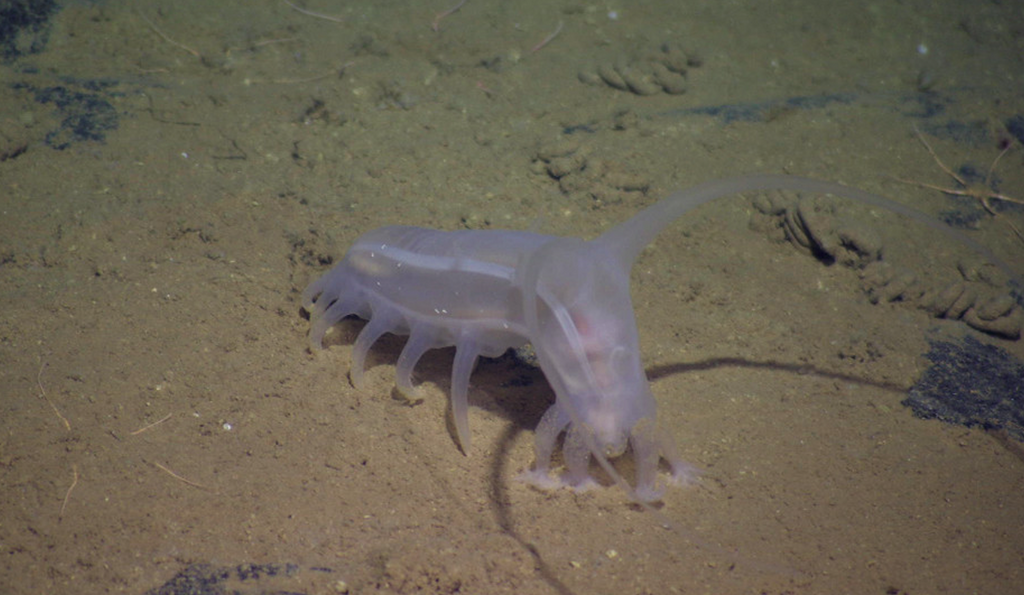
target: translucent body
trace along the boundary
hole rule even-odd
[[[556,393],[556,402],[542,417],[535,436],[536,463],[524,478],[541,487],[568,485],[581,490],[594,485],[588,470],[592,456],[639,501],[652,501],[662,496],[657,472],[661,459],[669,463],[669,482],[685,483],[697,476],[694,468],[679,459],[672,440],[657,427],[656,404],[643,369],[630,294],[629,272],[640,251],[664,228],[692,208],[722,196],[753,190],[780,189],[834,194],[892,210],[921,221],[974,248],[1014,277],[1014,273],[982,246],[929,217],[880,197],[836,184],[788,176],[761,175],[717,180],[674,194],[591,241],[501,230],[444,232],[410,227],[384,227],[361,236],[338,265],[304,290],[303,303],[312,318],[311,341],[318,349],[328,328],[351,313],[369,320],[354,344],[351,380],[361,388],[365,356],[372,344],[386,332],[410,335],[397,363],[397,385],[404,394],[416,395],[411,376],[418,359],[429,349],[456,346],[451,393],[453,415],[460,445],[468,454],[470,441],[467,396],[469,378],[478,355],[493,357],[529,341],[534,346],[543,372]],[[608,462],[626,452],[631,446],[637,470],[632,488]],[[563,450],[567,473],[557,479],[550,476],[550,463],[560,434],[566,432]]]

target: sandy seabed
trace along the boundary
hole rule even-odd
[[[900,182],[899,178],[955,188],[917,137],[968,182],[1024,199],[1024,17],[1016,3],[906,2],[836,5],[805,0],[600,3],[472,0],[439,20],[456,2],[296,2],[69,2],[31,14],[19,0],[2,1],[25,25],[1,28],[5,59],[0,69],[0,585],[3,593],[352,593],[611,594],[1012,593],[1024,580],[1024,462],[1019,441],[1004,431],[919,419],[901,403],[931,363],[925,356],[936,342],[980,341],[1021,364],[1023,343],[934,316],[903,299],[873,301],[857,269],[821,261],[778,237],[749,196],[719,199],[684,217],[644,252],[632,275],[642,352],[664,425],[703,475],[699,486],[669,490],[654,516],[613,486],[581,494],[538,491],[514,479],[532,464],[532,431],[554,397],[541,372],[510,357],[481,361],[471,381],[473,453],[464,457],[453,438],[446,405],[452,350],[431,351],[417,370],[425,398],[409,403],[394,390],[394,364],[403,340],[387,338],[372,351],[365,390],[355,391],[346,377],[358,321],[337,326],[324,352],[310,352],[299,294],[363,232],[392,223],[444,229],[536,229],[555,235],[594,236],[675,190],[718,177],[757,172],[798,174],[856,186],[953,222],[1024,276],[1024,208],[997,199],[994,217],[973,201]],[[884,259],[930,288],[977,279],[978,256],[935,231],[879,209],[839,201],[830,215],[869,229],[884,245]],[[993,176],[984,173],[1008,145]]]

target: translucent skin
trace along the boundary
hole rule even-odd
[[[659,457],[666,456],[677,480],[692,476],[692,468],[677,459],[655,429],[656,404],[643,369],[629,286],[629,265],[609,252],[606,244],[514,231],[466,231],[450,232],[396,226],[377,229],[359,238],[337,266],[307,288],[302,299],[313,323],[310,335],[314,348],[321,348],[325,331],[350,313],[370,320],[354,343],[351,379],[356,388],[363,386],[363,367],[369,347],[385,333],[410,335],[397,363],[397,385],[404,394],[417,395],[411,376],[416,363],[427,349],[456,346],[456,356],[452,374],[452,409],[459,443],[468,454],[470,442],[467,393],[469,377],[477,356],[497,356],[510,349],[532,342],[544,372],[556,394],[556,403],[545,415],[536,434],[537,464],[524,478],[540,486],[568,485],[581,490],[594,484],[588,470],[591,454],[606,466],[608,459],[622,455],[630,444],[638,461],[636,497],[650,500],[661,494],[655,485]],[[549,466],[558,436],[567,431],[564,449],[568,473],[556,480],[549,477]]]
[[[508,349],[532,342],[543,370],[556,395],[556,402],[542,417],[535,436],[536,463],[523,478],[541,487],[567,485],[581,490],[596,485],[589,472],[591,456],[637,501],[652,501],[661,497],[657,466],[664,459],[670,467],[669,483],[690,483],[698,472],[678,457],[673,440],[657,428],[655,401],[643,369],[630,294],[630,269],[642,249],[662,230],[691,209],[722,196],[751,191],[773,189],[834,194],[900,213],[938,230],[976,250],[1021,283],[1013,270],[981,245],[928,216],[878,196],[837,184],[791,176],[753,175],[711,181],[671,195],[591,241],[503,230],[445,232],[412,227],[383,227],[359,237],[342,261],[305,290],[302,303],[311,316],[310,342],[319,349],[327,329],[352,313],[369,320],[354,344],[351,379],[356,388],[362,387],[363,366],[368,348],[385,333],[410,335],[397,364],[397,385],[404,394],[417,395],[410,376],[418,360],[428,349],[456,346],[451,393],[453,415],[460,445],[469,453],[467,383],[478,356],[496,357]],[[637,469],[632,486],[608,462],[625,453],[631,446]],[[564,432],[565,475],[556,479],[548,473],[559,435]]]

